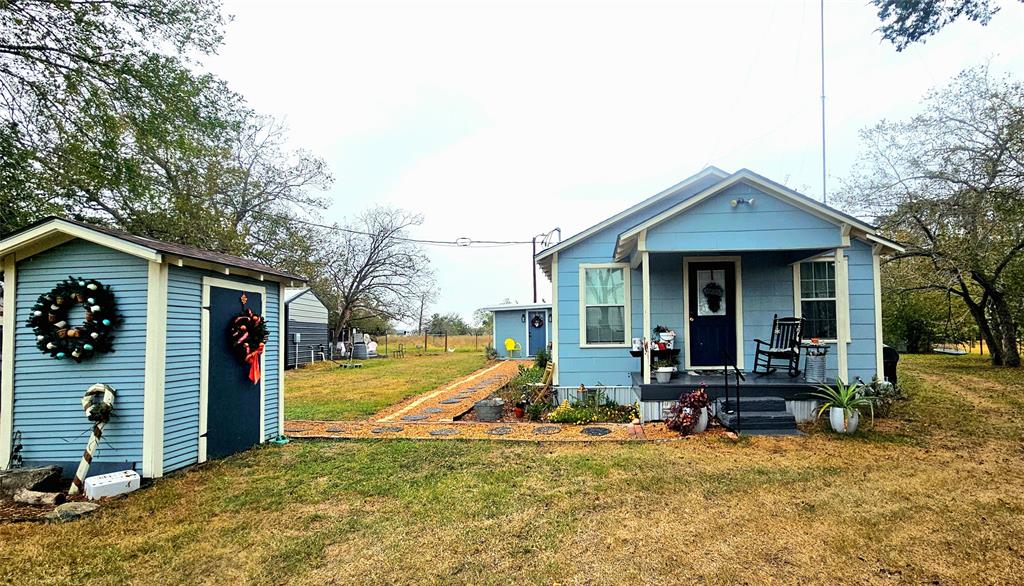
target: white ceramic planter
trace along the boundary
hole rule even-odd
[[[673,373],[675,369],[673,368],[658,368],[655,372],[655,376],[658,383],[666,383],[670,382]]]
[[[831,425],[834,431],[838,433],[854,433],[858,427],[859,421],[859,412],[855,410],[851,411],[847,417],[845,410],[840,408],[832,407],[829,412]]]
[[[700,416],[697,423],[693,429],[693,433],[700,433],[705,431],[708,425],[709,418],[708,411],[708,407],[702,407],[701,410]]]
[[[673,341],[677,335],[673,332],[663,332],[659,333],[660,339],[665,342]]]

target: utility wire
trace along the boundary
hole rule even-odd
[[[452,240],[422,239],[398,236],[393,236],[394,240],[434,246],[458,247],[462,248],[473,247],[483,248],[488,247],[497,247],[532,244],[532,241],[516,241],[478,240],[462,237]],[[328,225],[294,217],[276,216],[281,220],[295,222],[314,227],[363,236],[375,236],[371,233],[335,225]]]

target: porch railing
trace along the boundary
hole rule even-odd
[[[745,381],[745,377],[736,364],[735,359],[729,351],[723,351],[723,369],[725,381],[724,390],[725,401],[722,406],[727,406],[729,401],[730,383],[730,374],[729,369],[732,368],[735,379],[735,393],[736,397],[735,408],[735,431],[738,436],[740,433],[741,422],[740,403],[740,385],[741,381]]]

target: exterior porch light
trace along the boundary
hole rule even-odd
[[[731,207],[735,208],[739,205],[752,205],[756,202],[754,198],[744,199],[746,198],[738,198],[736,199],[732,199],[730,202]]]

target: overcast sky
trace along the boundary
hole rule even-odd
[[[336,178],[325,219],[339,221],[379,202],[423,213],[426,221],[414,236],[433,239],[527,240],[558,225],[566,238],[712,164],[731,172],[745,166],[812,196],[821,197],[819,3],[813,0],[782,2],[485,2],[264,2],[228,0],[226,8],[234,17],[219,55],[205,60],[207,68],[227,81],[257,110],[286,120],[293,145],[325,157]],[[828,182],[834,187],[847,173],[859,150],[858,130],[882,119],[912,115],[922,95],[966,67],[988,62],[994,70],[1024,77],[1021,31],[1024,27],[1024,5],[1007,1],[988,27],[962,21],[899,54],[879,37],[874,9],[863,1],[825,3]],[[434,311],[456,311],[469,318],[475,308],[504,300],[531,302],[529,245],[504,248],[430,250],[442,293]],[[541,296],[550,300],[550,286],[541,274]]]

